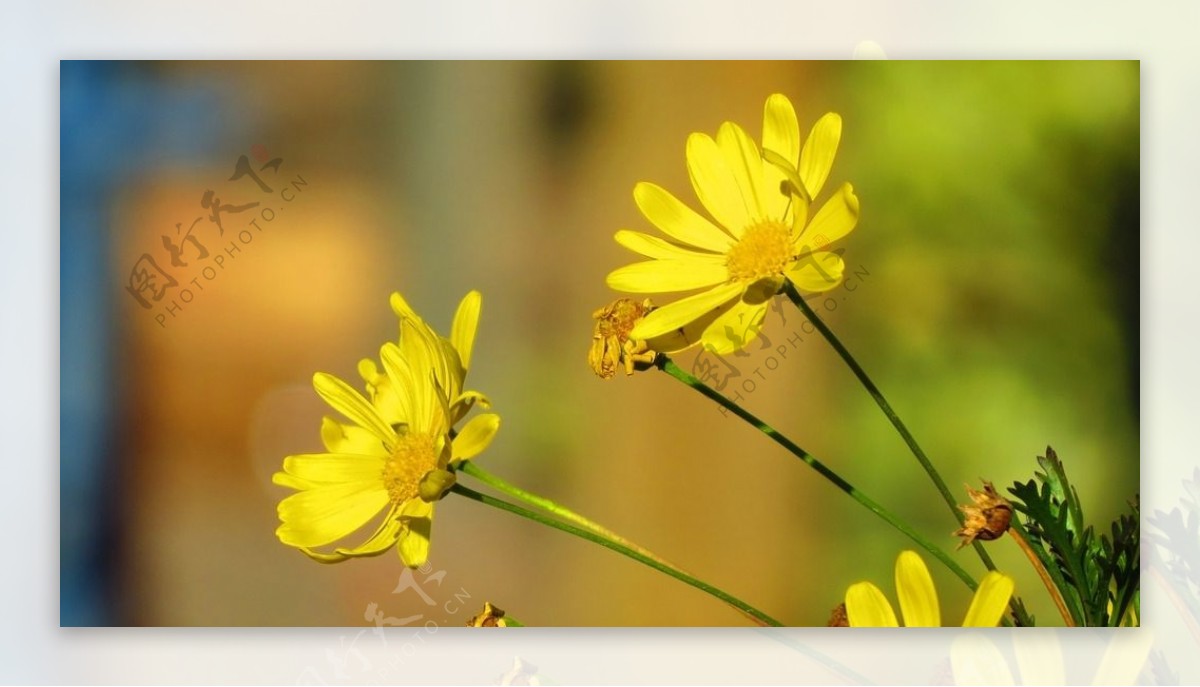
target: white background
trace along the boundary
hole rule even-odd
[[[58,60],[66,58],[740,58],[850,58],[863,41],[875,41],[890,58],[1111,58],[1142,60],[1142,256],[1142,302],[1143,514],[1175,507],[1197,461],[1200,365],[1195,356],[1199,309],[1194,273],[1200,238],[1195,219],[1200,152],[1196,127],[1200,120],[1200,6],[1194,3],[1062,2],[828,2],[649,3],[565,1],[458,4],[431,3],[323,3],[291,2],[204,2],[15,3],[0,12],[1,155],[0,160],[0,280],[3,446],[3,493],[0,500],[6,555],[0,574],[0,678],[9,682],[495,683],[521,658],[548,683],[815,683],[845,681],[809,654],[816,650],[874,681],[899,683],[965,679],[969,665],[988,666],[990,646],[1014,669],[1010,631],[988,631],[984,649],[953,652],[958,673],[951,669],[952,648],[963,631],[701,630],[538,630],[473,632],[463,628],[399,629],[385,650],[370,641],[358,652],[346,648],[362,628],[267,630],[243,629],[59,629],[58,624],[58,358]],[[1145,575],[1142,630],[1114,633],[1033,631],[1052,656],[1041,662],[1073,682],[1090,682],[1105,651],[1111,660],[1098,680],[1132,680],[1138,669],[1121,665],[1121,651],[1140,657],[1150,640],[1183,682],[1200,681],[1200,646],[1158,584]],[[87,355],[86,342],[62,342],[62,354]]]

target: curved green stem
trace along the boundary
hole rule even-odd
[[[668,374],[724,407],[763,433],[804,462],[837,487],[937,558],[971,589],[975,590],[978,584],[950,555],[918,532],[900,518],[859,490],[802,448],[770,426],[697,378],[680,368],[667,356],[659,355],[654,364]]]
[[[503,493],[542,510],[549,512],[592,532],[636,551],[665,565],[678,568],[661,557],[595,522],[549,499],[522,489],[483,469],[472,461],[465,461],[457,470],[462,473],[471,476]]]
[[[765,625],[781,627],[782,623],[754,607],[719,589],[675,568],[643,554],[629,547],[582,528],[488,495],[477,492],[461,484],[455,484],[450,490],[467,498],[514,514],[606,547],[707,593],[734,607],[759,623]]]
[[[942,477],[906,426],[890,405],[882,393],[848,350],[808,304],[790,281],[786,279],[783,290],[787,296],[831,345],[855,375],[897,431],[938,490],[942,498],[960,525],[964,524],[964,514],[958,509],[958,504]],[[996,566],[982,544],[977,541],[972,546],[988,570],[995,570]]]
[[[1077,626],[1073,616],[1061,591],[1060,585],[1066,587],[1060,571],[1051,566],[1045,566],[1029,543],[1023,527],[1017,522],[1012,522],[1010,526],[1008,532],[1025,555],[1043,583],[1067,627]],[[1051,569],[1055,570],[1051,574]]]

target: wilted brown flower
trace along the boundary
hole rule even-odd
[[[646,341],[630,339],[630,332],[643,317],[654,309],[649,299],[639,302],[629,298],[621,298],[593,312],[593,317],[596,321],[592,342],[588,357],[590,368],[602,379],[612,378],[619,367],[623,366],[627,375],[632,375],[635,369],[645,369],[653,364],[656,353],[648,348]]]
[[[505,612],[491,604],[490,602],[486,602],[482,612],[472,618],[467,624],[468,627],[507,627],[508,623],[504,618]]]
[[[845,603],[841,603],[832,610],[830,617],[827,623],[827,627],[849,627],[849,622],[847,613]]]
[[[976,540],[991,541],[1003,536],[1009,529],[1013,514],[1013,507],[1008,501],[998,494],[991,482],[983,481],[983,492],[966,485],[967,492],[975,505],[960,505],[959,509],[965,514],[965,521],[962,527],[953,534],[964,537],[958,548],[962,548]]]

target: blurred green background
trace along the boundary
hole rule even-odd
[[[611,239],[617,228],[650,229],[631,199],[636,181],[655,180],[694,206],[683,155],[686,135],[736,120],[758,139],[764,99],[779,91],[795,102],[804,132],[826,110],[842,114],[845,133],[829,186],[851,181],[863,206],[858,228],[841,243],[852,276],[816,306],[883,390],[954,489],[989,478],[1002,488],[1030,477],[1047,443],[1063,458],[1091,520],[1104,528],[1138,491],[1139,65],[1135,62],[444,62],[62,63],[63,625],[461,625],[488,599],[530,625],[742,625],[744,618],[710,597],[609,551],[452,495],[437,507],[430,567],[406,581],[396,555],[321,566],[275,540],[275,503],[288,492],[269,483],[284,455],[318,450],[322,405],[308,382],[317,369],[355,380],[355,364],[397,333],[387,296],[397,289],[443,333],[463,293],[481,289],[485,302],[469,385],[489,394],[504,422],[496,441],[478,461],[494,473],[572,507],[792,625],[823,625],[850,583],[870,578],[894,600],[893,561],[910,543],[755,431],[657,371],[601,382],[586,367],[592,311],[613,298],[603,276],[633,258]],[[727,359],[725,391],[950,549],[956,524],[891,426],[830,348],[783,302],[763,330],[772,346]],[[168,268],[160,237],[186,231],[212,188],[228,204],[261,198],[247,179],[229,181],[239,155],[283,160],[264,182],[307,181],[260,232],[246,226],[255,209],[226,215],[224,235],[205,222],[195,228],[214,256],[245,230],[254,237],[162,325],[163,302],[144,309],[125,289],[138,256],[149,252]],[[1041,623],[1057,624],[1052,604],[1012,542],[989,546]],[[928,556],[948,625],[960,621],[970,599],[966,588]],[[969,548],[955,555],[972,574],[983,570]]]

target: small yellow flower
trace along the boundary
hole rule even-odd
[[[274,483],[299,490],[281,501],[277,510],[282,523],[276,532],[280,541],[323,563],[339,562],[353,557],[379,555],[395,545],[404,564],[416,568],[427,560],[434,505],[454,484],[453,466],[484,451],[500,425],[498,415],[478,414],[454,435],[451,430],[482,395],[462,390],[478,320],[479,295],[472,291],[460,306],[449,341],[440,337],[409,309],[397,293],[392,304],[400,303],[400,341],[383,344],[380,355],[384,373],[373,373],[367,384],[371,401],[333,374],[317,373],[313,379],[315,391],[332,407],[352,422],[344,424],[326,416],[320,431],[327,453],[296,455],[285,458],[282,471],[273,476]],[[316,551],[348,536],[378,520],[372,533],[358,546],[337,546],[328,552]]]
[[[686,158],[693,189],[716,223],[709,221],[659,186],[645,181],[636,185],[633,198],[644,216],[667,236],[668,240],[629,230],[617,231],[616,242],[651,260],[622,267],[607,275],[608,286],[629,293],[668,293],[704,290],[663,306],[647,315],[630,334],[633,339],[649,340],[675,331],[691,343],[702,341],[706,348],[723,355],[740,349],[756,337],[770,300],[788,278],[801,290],[817,292],[833,289],[842,279],[845,264],[837,254],[822,249],[848,234],[858,221],[859,203],[849,183],[842,185],[810,219],[809,202],[819,194],[829,175],[841,135],[841,118],[832,112],[817,120],[803,148],[795,109],[786,97],[778,94],[768,97],[764,110],[762,151],[737,123],[723,122],[715,139],[703,133],[693,133],[687,141]]]
[[[907,627],[941,627],[941,618],[937,594],[927,567],[919,555],[912,551],[903,551],[897,560],[895,572],[895,583],[903,617]],[[961,626],[966,627],[994,627],[998,625],[1007,609],[1014,585],[1012,577],[993,571],[987,574],[980,583]],[[899,623],[891,605],[878,587],[869,582],[861,582],[850,586],[845,595],[846,613],[850,627],[898,627]]]

